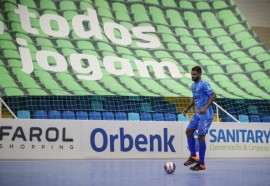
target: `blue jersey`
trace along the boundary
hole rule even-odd
[[[193,83],[191,87],[194,101],[196,110],[199,110],[203,108],[207,103],[208,102],[211,95],[212,93],[213,95],[214,91],[211,87],[209,83],[203,80],[200,80],[199,82]],[[205,115],[209,118],[213,117],[213,109],[210,105]]]

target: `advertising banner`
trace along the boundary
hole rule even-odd
[[[177,122],[145,122],[111,121],[98,121],[90,125],[84,124],[82,125],[81,142],[81,152],[83,158],[131,158],[182,158],[182,125]]]
[[[130,158],[182,158],[182,126],[177,122],[140,122],[100,121],[90,121],[62,120],[24,120],[2,119],[0,122],[0,159],[90,159],[94,158],[99,159],[106,158],[110,159]]]
[[[243,124],[229,123],[213,123],[210,128],[206,137],[207,147],[206,158],[257,158],[270,157],[270,128],[269,124],[257,123],[248,124],[248,123]],[[186,139],[183,139],[183,149],[184,157],[189,157],[190,155]],[[197,133],[195,131],[196,150],[198,153],[199,145]],[[187,124],[185,124],[183,131],[185,131]]]
[[[31,120],[25,119],[21,120],[9,119],[0,119],[0,159],[76,159],[80,158],[80,125],[77,125],[78,121],[58,120]]]

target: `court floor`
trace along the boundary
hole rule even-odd
[[[176,164],[176,172],[170,175],[164,172],[163,166],[167,160],[37,160],[15,161],[4,160],[0,161],[0,186],[69,186],[100,186],[104,185],[113,186],[147,186],[186,185],[215,186],[270,186],[270,159],[206,159],[207,170],[203,171],[194,172],[183,166],[184,159],[171,160]]]

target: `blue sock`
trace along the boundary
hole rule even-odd
[[[191,156],[196,156],[195,145],[195,139],[193,135],[192,136],[188,136],[187,139],[188,144],[190,152],[191,152]]]
[[[200,164],[204,165],[205,163],[204,161],[205,157],[206,147],[206,143],[204,140],[203,142],[199,142],[199,160]]]

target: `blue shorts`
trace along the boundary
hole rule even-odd
[[[206,117],[204,116],[206,115],[202,114],[195,113],[192,119],[191,119],[189,124],[187,128],[194,129],[194,130],[198,130],[198,135],[205,135],[207,134],[210,127],[212,123],[213,118]]]

